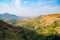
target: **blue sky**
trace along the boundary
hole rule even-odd
[[[30,17],[42,15],[47,14],[56,13],[60,13],[60,0],[0,0],[0,14],[7,12],[7,13],[14,14],[20,16],[24,16],[28,17],[29,16]]]

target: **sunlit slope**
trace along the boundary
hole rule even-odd
[[[25,24],[26,22],[30,22],[35,23],[39,22],[40,26],[48,26],[52,24],[56,21],[59,21],[60,19],[60,14],[50,14],[46,15],[43,15],[35,18],[25,19],[24,19],[20,22],[18,21],[17,25]]]
[[[41,21],[42,24],[41,25],[47,26],[52,24],[56,21],[59,21],[60,19],[60,14],[51,14],[43,16],[42,16],[40,21]]]
[[[59,26],[60,27],[60,14],[48,14],[48,15],[42,15],[35,18],[25,19],[20,22],[19,22],[16,24],[17,26],[23,27],[28,29],[37,30],[37,31],[35,32],[40,33],[40,31],[38,31],[38,30],[43,30],[41,33],[45,33],[45,30],[46,30],[46,33],[48,33],[49,32],[49,30],[52,30],[52,29],[56,31],[55,33],[57,32],[58,33],[60,34],[60,31],[59,30],[60,30]],[[44,30],[43,29],[44,29]]]

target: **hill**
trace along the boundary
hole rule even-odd
[[[35,18],[23,19],[22,22],[31,22],[35,21],[33,22],[40,21],[41,25],[42,27],[42,25],[47,26],[52,24],[56,21],[59,21],[60,19],[60,14],[51,14],[47,15],[42,15]]]
[[[18,20],[22,20],[23,18],[24,17],[20,17],[12,14],[6,13],[2,14],[0,14],[0,19],[6,22],[11,24],[15,24]]]
[[[39,33],[40,31],[38,31],[38,30],[43,30],[44,31],[44,29],[47,31],[46,33],[46,35],[49,30],[55,30],[57,33],[60,34],[60,31],[58,31],[58,28],[60,29],[60,14],[48,14],[48,15],[42,15],[35,18],[26,19],[23,21],[22,22],[19,22],[15,25],[29,29],[35,30],[38,34],[41,34],[41,33]],[[49,28],[52,28],[52,29]],[[36,30],[37,30],[37,31]],[[44,33],[43,34],[44,34]]]
[[[15,15],[7,13],[3,13],[5,14],[0,14],[0,18],[3,19],[18,19],[19,17]]]
[[[5,22],[4,23],[1,19],[0,22],[0,40],[60,40],[60,14],[48,14],[50,15],[45,15],[34,18],[28,18],[21,20],[23,21],[18,21],[18,24],[17,22],[15,26],[14,26]]]
[[[40,35],[39,36],[38,40],[60,40],[60,14],[49,14],[47,15],[42,15],[35,18],[25,19],[21,21],[23,22],[19,22],[16,24],[18,27],[22,27],[26,29],[32,30],[36,32],[36,34]]]
[[[42,16],[41,15],[40,20],[43,24],[41,24],[47,26],[52,24],[56,21],[59,21],[60,19],[60,14],[50,14],[48,15]]]
[[[7,23],[0,20],[0,40],[31,40],[35,39],[36,40],[37,39],[35,35],[37,35],[34,31],[22,28],[22,27],[13,26],[9,24],[7,24]]]

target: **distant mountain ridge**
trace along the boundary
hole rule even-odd
[[[6,13],[2,14],[0,14],[0,19],[8,23],[13,24],[14,24],[19,20],[23,19],[23,17],[17,16],[12,14]]]
[[[6,13],[2,14],[0,14],[0,18],[3,19],[17,19],[21,17],[11,14],[7,13]]]

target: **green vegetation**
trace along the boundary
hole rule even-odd
[[[23,27],[23,28],[28,29],[34,31],[37,35],[36,36],[37,39],[36,40],[60,40],[60,36],[59,35],[60,35],[60,33],[55,30],[57,28],[60,26],[60,19],[59,18],[58,19],[56,15],[55,16],[53,14],[51,18],[51,15],[48,16],[39,17],[27,22],[22,22],[26,24],[21,24],[21,25],[18,25],[19,27]],[[51,22],[49,23],[49,18]],[[45,17],[48,19],[45,19]],[[48,25],[46,25],[46,22]],[[54,19],[52,20],[52,18]],[[48,20],[46,21],[46,20]],[[56,18],[55,18],[56,17]],[[57,20],[56,20],[57,19]],[[31,35],[32,36],[32,35]],[[35,36],[34,37],[35,37]],[[31,39],[32,40],[32,39]]]
[[[55,17],[57,15],[51,17],[51,15],[48,16],[44,16],[44,17],[38,17],[38,18],[35,18],[30,21],[23,21],[20,23],[20,25],[17,25],[17,24],[19,24],[19,23],[16,23],[16,26],[13,26],[11,25],[10,27],[9,24],[0,21],[0,40],[60,40],[60,33],[59,33],[60,31],[59,31],[60,29],[56,29],[60,27],[60,19],[57,18],[57,19]],[[51,18],[55,20],[51,20]],[[44,17],[46,17],[47,19],[44,18]],[[48,20],[46,21],[46,20]],[[50,17],[49,16],[50,16]],[[43,19],[42,18],[43,18]],[[51,22],[50,22],[51,21]]]

